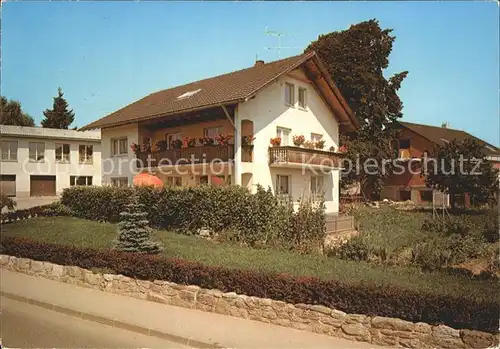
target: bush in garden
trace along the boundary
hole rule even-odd
[[[445,267],[450,267],[464,262],[469,259],[477,258],[483,252],[483,242],[481,236],[475,235],[470,235],[463,237],[457,234],[446,237],[437,237],[418,244],[412,250],[412,262],[426,270],[436,270]]]
[[[126,210],[120,213],[120,221],[118,224],[118,237],[116,241],[116,248],[125,252],[136,252],[153,254],[161,252],[161,248],[160,244],[152,240],[153,230],[148,226],[147,214],[143,209],[143,205],[139,203],[136,194],[134,193],[131,198],[130,203],[126,205]]]
[[[10,211],[14,210],[17,204],[14,200],[6,195],[2,194],[1,195],[1,209],[2,211],[5,207],[6,208]]]
[[[65,265],[77,266],[88,269],[95,268],[107,269],[126,276],[144,280],[164,280],[181,284],[194,285],[209,289],[218,289],[224,292],[232,292],[293,303],[318,304],[344,311],[349,313],[393,317],[415,322],[424,322],[432,324],[444,324],[457,328],[467,328],[488,331],[497,333],[500,309],[497,297],[493,296],[487,300],[481,300],[473,295],[469,297],[448,294],[443,295],[427,292],[402,289],[392,286],[381,287],[369,284],[349,283],[333,280],[323,280],[313,277],[296,277],[289,275],[264,273],[220,267],[208,266],[195,262],[165,258],[160,255],[149,255],[137,253],[125,253],[115,250],[101,250],[33,241],[29,239],[5,236],[0,241],[0,252],[4,254]]]
[[[252,194],[245,188],[238,186],[217,186],[171,187],[155,188],[146,186],[135,188],[139,202],[143,204],[148,219],[153,226],[186,234],[196,234],[202,229],[215,233],[232,232],[230,239],[247,245],[268,244],[283,241],[298,243],[311,238],[317,239],[324,234],[324,203],[309,207],[304,203],[295,215],[290,203],[284,204],[273,195],[271,190],[258,187],[256,194]],[[134,189],[126,187],[114,187],[71,187],[63,191],[61,202],[72,210],[77,217],[101,221],[117,222]]]
[[[442,233],[446,235],[450,235],[457,234],[463,236],[469,234],[473,227],[473,224],[468,216],[464,215],[458,216],[452,216],[444,219],[440,217],[433,218],[429,218],[425,219],[422,223],[421,228],[424,231]]]

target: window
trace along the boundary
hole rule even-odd
[[[93,162],[93,146],[91,145],[79,145],[79,162],[82,163],[92,164]]]
[[[281,145],[284,146],[288,146],[290,143],[290,139],[289,141],[290,136],[290,132],[291,130],[286,128],[278,127],[277,130],[277,137],[280,137],[281,139]]]
[[[315,143],[321,140],[323,136],[321,134],[311,133],[311,140],[314,144]]]
[[[323,177],[321,176],[311,176],[311,180],[310,184],[311,194],[314,196],[323,196],[324,194],[324,190]]]
[[[295,102],[294,97],[294,85],[290,83],[285,83],[285,104],[290,106],[294,106]]]
[[[83,186],[91,186],[92,184],[92,176],[70,176],[70,186],[76,186],[74,185]]]
[[[70,162],[70,145],[68,144],[60,144],[56,143],[55,146],[55,153],[56,161],[63,162]]]
[[[112,186],[119,187],[123,187],[128,186],[128,178],[126,177],[121,177],[119,178],[111,178],[111,182]]]
[[[119,139],[111,139],[111,151],[113,156],[117,156],[127,154],[128,152],[128,145],[127,138],[121,138]]]
[[[424,190],[420,191],[420,198],[422,202],[432,202],[433,200],[433,191],[431,190]]]
[[[182,186],[182,178],[180,177],[167,177],[167,181],[166,182],[168,186]]]
[[[18,145],[17,141],[2,141],[1,144],[2,157],[1,160],[4,161],[17,161],[17,153]]]
[[[307,89],[305,88],[299,88],[298,91],[298,102],[299,108],[305,109],[307,106]]]
[[[410,147],[410,139],[400,139],[399,142],[399,149],[409,149]]]
[[[205,128],[204,131],[204,137],[209,137],[214,139],[219,135],[223,133],[223,127],[219,126],[217,127]]]
[[[202,175],[204,176],[199,176],[198,179],[198,184],[200,185],[204,185],[209,183],[208,178],[208,176],[206,175]]]
[[[42,162],[44,161],[45,143],[41,142],[29,142],[29,157],[30,161]]]
[[[165,134],[165,139],[167,142],[167,149],[171,149],[173,147],[171,143],[177,140],[182,140],[181,138],[181,134],[179,133],[171,133],[169,134]]]
[[[276,178],[276,191],[278,195],[290,195],[290,176],[284,175],[277,175]]]
[[[178,100],[185,99],[186,99],[192,96],[201,91],[201,89],[197,89],[197,90],[187,92],[177,97]]]

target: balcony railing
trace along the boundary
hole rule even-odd
[[[202,146],[173,149],[168,149],[163,151],[151,152],[141,152],[137,154],[137,159],[141,161],[144,167],[149,165],[153,167],[175,165],[196,164],[209,163],[215,160],[222,162],[228,162],[234,160],[234,145],[230,144],[231,145],[224,145]],[[252,162],[252,156],[253,146],[242,146],[242,162]]]
[[[316,165],[320,165],[330,167],[340,167],[341,163],[341,155],[337,153],[315,149],[303,148],[291,146],[276,146],[269,148],[269,164],[295,164]]]

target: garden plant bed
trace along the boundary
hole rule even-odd
[[[111,246],[116,234],[116,225],[65,217],[48,218],[36,218],[12,223],[4,226],[2,248],[4,254],[87,268],[106,268],[115,272],[141,279],[159,279],[257,296],[298,303],[322,304],[348,312],[395,317],[417,322],[444,323],[457,328],[472,328],[494,331],[497,327],[499,297],[497,293],[497,283],[491,280],[478,280],[438,273],[422,273],[415,268],[386,267],[340,260],[316,255],[301,255],[290,252],[267,249],[253,249],[157,230],[157,238],[163,242],[166,256],[148,256],[122,253],[104,249]],[[25,236],[31,240],[18,239]]]
[[[271,299],[244,295],[233,292],[222,292],[216,289],[207,289],[191,285],[185,285],[159,280],[139,280],[122,275],[104,274],[75,266],[68,266],[5,255],[0,255],[0,268],[95,289],[102,291],[175,306],[194,309],[253,320],[353,340],[367,342],[378,345],[411,348],[432,348],[437,349],[461,348],[465,349],[493,347],[498,344],[499,335],[467,329],[457,330],[444,325],[431,325],[421,322],[415,323],[395,318],[351,314],[319,305],[293,304]]]

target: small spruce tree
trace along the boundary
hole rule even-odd
[[[130,203],[126,206],[126,210],[120,213],[120,221],[118,224],[118,237],[116,241],[116,248],[126,252],[136,252],[152,254],[159,253],[162,249],[160,244],[152,240],[152,230],[149,226],[149,222],[147,219],[147,214],[144,210],[144,206],[139,203],[137,195],[134,193],[131,198]]]

